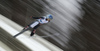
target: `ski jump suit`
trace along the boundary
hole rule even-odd
[[[32,30],[34,31],[32,31],[30,36],[32,36],[35,32],[38,27],[42,24],[50,22],[45,18],[47,17],[33,17],[31,18],[36,19],[38,20],[34,22],[29,25],[28,26],[34,29]]]
[[[30,28],[34,28],[33,29],[31,33],[30,36],[33,36],[36,30],[41,24],[48,23],[49,21],[45,18],[47,17],[31,17],[34,19],[38,19],[34,22],[33,22],[26,27],[20,32],[13,37],[16,37],[26,31],[30,29]]]

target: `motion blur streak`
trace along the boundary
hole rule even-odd
[[[61,48],[66,51],[100,51],[100,34],[99,36],[100,31],[98,30],[100,30],[99,25],[100,27],[100,1],[98,0],[0,0],[0,13],[4,15],[15,22],[23,26],[25,26],[31,22],[32,22],[33,19],[30,19],[29,16],[43,16],[47,14],[51,14],[55,17],[54,18],[49,24],[39,27],[39,28],[36,33],[41,36],[52,35],[56,34],[58,36],[50,36],[45,38],[45,39]]]
[[[44,8],[45,12],[48,12],[44,14],[47,14],[49,12],[53,14],[54,18],[55,19],[51,21],[51,23],[46,26],[46,25],[41,29],[39,30],[42,32],[44,32],[44,34],[49,35],[57,34],[60,36],[53,36],[49,37],[51,38],[55,41],[60,45],[64,47],[63,48],[67,49],[67,46],[66,45],[69,39],[70,39],[70,35],[72,35],[69,33],[73,31],[69,31],[73,29],[73,30],[76,29],[74,30],[79,30],[78,25],[79,24],[81,23],[78,21],[78,18],[82,19],[82,17],[84,13],[84,12],[81,7],[81,5],[77,2],[79,1],[72,0],[74,1],[70,0],[66,1],[68,0],[58,0],[50,1],[52,0],[47,0],[47,1],[49,5],[49,6],[45,4],[44,5],[45,7]],[[50,40],[51,42],[53,41],[51,40]]]
[[[54,44],[58,46],[64,50],[68,50],[69,49],[68,46],[66,46],[71,38],[71,31],[72,33],[74,29],[75,30],[79,31],[79,27],[78,27],[80,23],[78,19],[82,19],[82,17],[84,14],[83,15],[84,11],[82,9],[80,4],[78,4],[83,2],[78,0],[77,1],[75,0],[9,0],[11,1],[7,0],[3,0],[3,1],[1,0],[0,4],[1,8],[0,7],[1,12],[0,13],[4,15],[10,19],[23,26],[25,26],[31,22],[32,22],[32,19],[29,18],[29,16],[43,16],[47,14],[51,14],[55,17],[54,18],[49,24],[42,26],[38,29],[36,33],[41,36],[42,35],[49,36],[47,35],[52,35],[56,34],[58,36],[51,36],[44,38],[46,39]]]

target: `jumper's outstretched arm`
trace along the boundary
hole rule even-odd
[[[34,17],[32,16],[30,17],[34,19],[38,19],[42,18],[43,19],[45,17]]]

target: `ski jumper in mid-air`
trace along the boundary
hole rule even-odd
[[[30,36],[33,36],[35,33],[37,28],[41,25],[45,23],[51,22],[49,21],[53,19],[53,16],[49,14],[49,15],[41,17],[34,17],[30,16],[34,19],[37,19],[35,20],[37,21],[33,22],[26,27],[20,32],[12,37],[16,38],[18,35],[19,35],[28,30],[31,28],[33,28],[32,32],[31,32]]]

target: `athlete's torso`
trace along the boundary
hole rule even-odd
[[[38,19],[39,23],[41,24],[48,23],[48,22],[45,17],[42,19]]]

